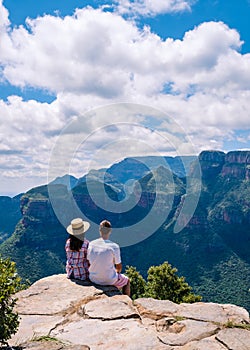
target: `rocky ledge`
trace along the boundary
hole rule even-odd
[[[18,346],[22,349],[45,350],[79,350],[90,349],[117,350],[121,349],[138,350],[150,349],[159,350],[250,350],[249,314],[245,309],[234,305],[226,304],[205,303],[201,302],[192,304],[183,303],[179,305],[167,300],[157,300],[150,298],[141,298],[133,301],[128,297],[120,294],[117,289],[109,286],[97,286],[89,283],[69,280],[62,274],[44,278],[36,282],[26,290],[18,292],[17,310],[21,318],[18,332],[14,335],[9,343],[13,347]]]

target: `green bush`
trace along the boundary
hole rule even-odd
[[[156,299],[164,300],[168,300],[172,301],[176,303],[188,302],[189,303],[196,302],[201,300],[201,296],[191,293],[192,289],[185,280],[183,276],[180,277],[176,274],[178,270],[172,267],[168,262],[164,262],[164,263],[158,266],[151,266],[148,271],[147,283],[145,293],[145,297],[152,297]]]
[[[21,289],[21,278],[17,275],[16,271],[16,267],[14,262],[10,261],[10,259],[2,259],[0,256],[0,343],[8,345],[7,341],[11,338],[12,334],[15,334],[18,328],[19,324],[18,314],[12,310],[16,303],[16,299],[12,297],[15,293]]]
[[[135,267],[129,266],[126,269],[125,274],[130,278],[131,288],[131,298],[134,299],[141,297],[151,297],[155,299],[164,300],[168,300],[172,301],[176,303],[180,303],[184,302],[191,303],[196,302],[201,300],[201,296],[192,293],[192,289],[185,280],[185,278],[177,276],[177,269],[172,267],[168,262],[164,262],[164,263],[158,266],[151,266],[148,270],[147,283],[140,274]]]
[[[130,281],[131,297],[133,300],[137,298],[143,297],[145,292],[146,283],[144,279],[138,271],[137,271],[135,267],[131,266],[126,266],[125,274],[129,277]]]

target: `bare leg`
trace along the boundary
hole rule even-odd
[[[122,289],[123,294],[130,296],[130,281],[129,279],[127,285],[125,285]]]

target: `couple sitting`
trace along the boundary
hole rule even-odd
[[[95,284],[104,285],[113,285],[122,290],[123,294],[130,295],[130,282],[128,277],[121,273],[122,269],[120,250],[119,245],[109,240],[112,228],[110,222],[106,220],[102,221],[99,228],[100,238],[89,242],[85,237],[85,232],[89,229],[90,225],[89,223],[78,218],[71,221],[71,224],[66,228],[70,236],[66,243],[65,247],[67,259],[66,266],[67,277],[82,280],[89,280]]]

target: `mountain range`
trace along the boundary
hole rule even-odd
[[[45,276],[65,272],[65,255],[64,246],[67,235],[65,227],[79,210],[93,223],[87,237],[91,239],[98,236],[96,227],[103,218],[110,220],[114,228],[122,229],[122,234],[129,236],[133,228],[132,236],[138,237],[141,233],[135,224],[148,219],[148,230],[152,229],[163,211],[167,214],[162,223],[149,235],[136,242],[121,249],[123,265],[133,265],[146,277],[148,267],[160,264],[166,260],[178,269],[178,273],[185,276],[187,281],[193,288],[195,293],[202,295],[204,301],[236,304],[250,310],[250,189],[249,185],[250,175],[250,151],[234,151],[226,153],[219,151],[203,151],[196,157],[166,157],[165,159],[154,157],[127,158],[107,169],[93,170],[78,180],[69,175],[57,179],[48,185],[40,186],[12,199],[0,196],[0,206],[2,214],[0,222],[0,254],[15,260],[20,276],[33,282]],[[189,218],[187,212],[180,216],[185,200],[194,201],[198,198],[194,211]],[[118,205],[122,201],[127,205],[128,211],[118,212],[110,209],[110,200]],[[72,198],[77,204],[77,209],[66,210],[71,204]],[[184,222],[180,231],[175,230],[177,220]],[[51,192],[56,197],[55,202],[51,203]],[[59,221],[54,203],[61,216]]]

